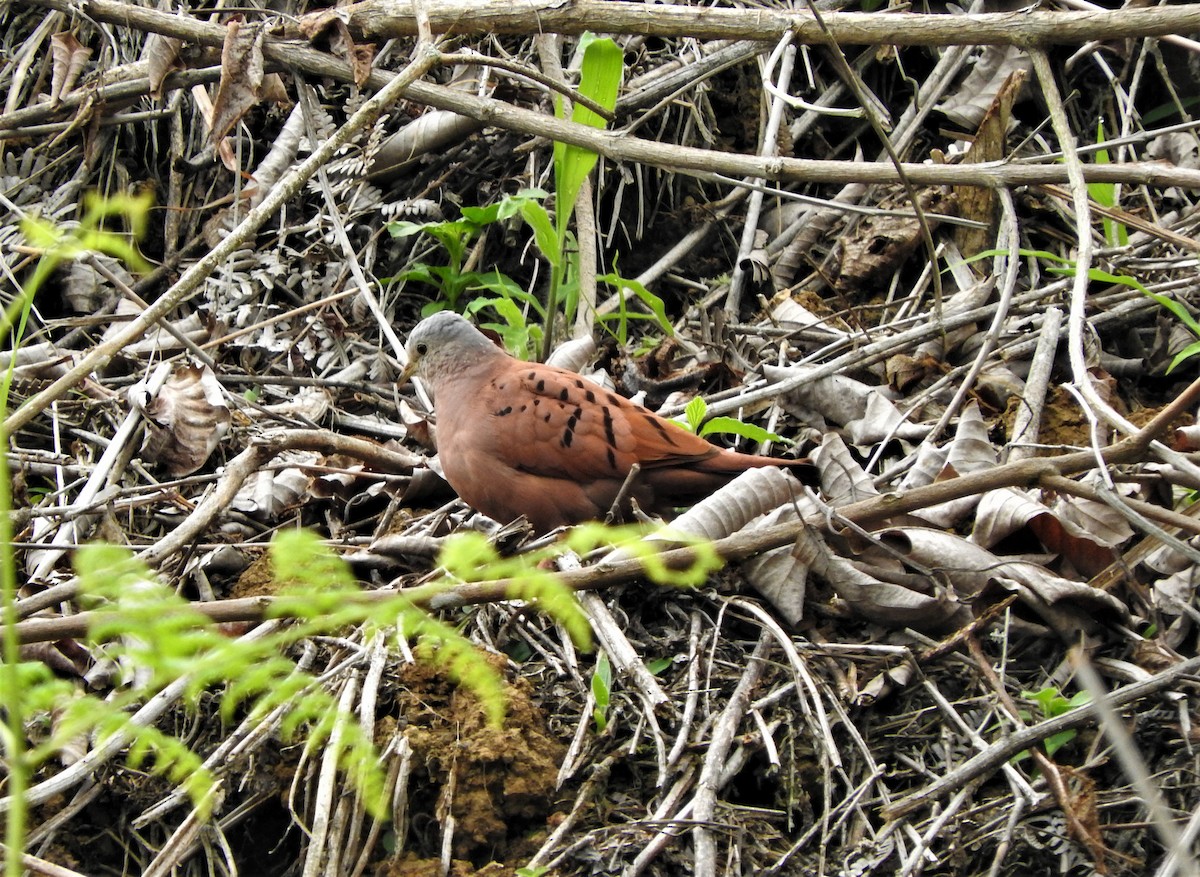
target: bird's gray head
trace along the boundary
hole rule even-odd
[[[419,322],[410,335],[405,348],[408,360],[401,382],[414,374],[435,385],[443,378],[459,373],[496,356],[505,356],[505,353],[463,317],[451,311],[441,311]]]

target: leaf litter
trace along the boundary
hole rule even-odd
[[[103,757],[83,739],[34,780],[81,779],[40,799],[30,818],[30,853],[79,873],[250,872],[268,874],[510,874],[527,865],[557,874],[1190,873],[1200,799],[1191,697],[1197,636],[1193,441],[1195,360],[1172,361],[1197,338],[1143,289],[1196,314],[1194,128],[1157,85],[1192,94],[1191,43],[1141,38],[1047,46],[1082,156],[1063,148],[1056,95],[1024,49],[971,46],[978,19],[964,14],[958,45],[912,46],[898,13],[894,47],[842,47],[859,76],[853,90],[827,53],[762,32],[755,41],[620,35],[627,70],[612,149],[594,178],[597,227],[577,234],[610,268],[659,296],[676,330],[669,340],[635,296],[598,305],[603,328],[558,355],[674,416],[701,393],[708,417],[737,416],[795,444],[770,451],[813,456],[822,479],[815,494],[775,470],[753,472],[678,519],[736,560],[693,591],[632,581],[583,601],[615,672],[602,726],[596,722],[595,653],[581,651],[537,608],[506,600],[444,610],[509,680],[506,726],[490,728],[468,694],[415,658],[403,639],[384,648],[357,629],[309,640],[294,656],[358,714],[380,750],[393,804],[387,818],[371,816],[349,785],[332,795],[320,754],[282,747],[272,724],[223,726],[215,709],[173,706],[158,720],[218,763],[225,794],[201,842],[171,784]],[[36,2],[6,7],[0,238],[9,302],[37,258],[19,224],[31,211],[69,231],[83,216],[83,193],[154,189],[158,205],[140,249],[159,268],[138,278],[104,255],[67,262],[38,293],[20,349],[6,348],[16,406],[65,382],[10,433],[21,611],[33,621],[56,620],[71,597],[70,549],[95,537],[145,550],[164,580],[202,605],[272,595],[259,561],[273,530],[313,526],[348,556],[365,589],[416,584],[449,533],[482,528],[507,552],[522,550],[523,530],[484,521],[463,507],[415,452],[434,443],[422,398],[396,385],[396,346],[437,292],[397,277],[440,256],[428,240],[386,234],[389,219],[439,220],[549,182],[552,147],[505,108],[555,115],[541,71],[571,61],[575,37],[460,34],[453,69],[433,68],[432,90],[385,107],[247,239],[239,224],[409,60],[408,33],[365,32],[356,15],[288,9],[302,24],[244,12],[212,22],[164,13],[97,24]],[[485,226],[463,268],[499,272],[543,298],[548,276],[517,220]],[[28,643],[24,654],[83,686],[118,684],[84,636]],[[877,136],[854,109],[860,93],[914,173],[942,169],[946,179],[914,188],[889,181]],[[693,176],[637,158],[622,139],[706,149],[713,166]],[[1121,722],[1080,707],[1045,716],[1022,691],[1105,697],[1080,666],[1094,666]],[[127,344],[121,331],[201,264],[200,284]],[[776,175],[777,157],[840,161],[839,179]],[[1117,170],[1090,183],[1091,223],[1083,223],[1069,171]],[[1115,442],[1150,423],[1159,432],[1102,464]],[[479,307],[482,319],[533,319],[527,305]],[[1002,176],[963,184],[961,156]],[[730,152],[761,157],[760,174],[721,164]],[[213,265],[200,260],[229,239],[236,249]],[[231,637],[254,627],[250,615],[226,628]],[[461,111],[484,100],[488,124]],[[196,23],[188,40],[168,18]]]

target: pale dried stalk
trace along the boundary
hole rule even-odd
[[[174,831],[143,872],[141,877],[165,877],[181,865],[191,853],[199,836],[206,826],[206,821],[200,817],[198,808],[194,807]],[[212,807],[213,812],[219,812],[226,793],[222,782],[218,782],[206,797],[205,803]]]
[[[345,824],[332,804],[340,795],[338,760],[345,727],[340,721],[334,727],[328,743],[324,746],[318,783],[312,809],[312,824],[302,873],[304,877],[316,877],[320,874],[335,876],[341,872],[340,849],[336,829]],[[338,712],[344,715],[351,715],[358,693],[359,671],[353,670],[345,680],[338,704]]]
[[[737,256],[730,279],[725,309],[732,319],[736,319],[740,309],[741,298],[746,281],[746,270],[744,266],[749,260],[754,249],[763,203],[763,192],[756,187],[749,198]],[[777,157],[779,150],[778,134],[787,105],[783,93],[774,93],[768,118],[760,136],[759,155],[767,160]],[[763,77],[770,77],[774,72],[774,59],[780,57],[778,77],[780,88],[786,91],[790,82],[797,51],[788,34],[772,55],[763,72]],[[762,179],[750,179],[751,183],[761,183]]]
[[[692,817],[696,824],[692,831],[694,844],[694,874],[698,877],[714,877],[717,872],[716,842],[709,825],[714,819],[718,793],[721,787],[721,778],[740,723],[750,702],[751,693],[761,677],[773,640],[772,635],[764,629],[753,652],[748,659],[746,669],[729,699],[713,730],[694,798],[691,803]]]
[[[617,674],[636,691],[648,711],[652,713],[655,707],[671,701],[652,674],[647,670],[640,656],[626,637],[602,598],[593,592],[580,595],[580,603],[601,647],[609,657]]]
[[[752,177],[800,182],[847,183],[853,182],[896,183],[904,175],[915,185],[977,185],[991,188],[1067,181],[1067,169],[1057,164],[1031,166],[994,163],[939,165],[845,162],[787,158],[766,159],[648,141],[596,129],[426,82],[413,81],[395,92],[417,102],[485,121],[491,125],[580,146],[617,161],[641,162],[681,173],[721,173],[735,178]],[[87,10],[95,19],[148,30],[217,47],[224,42],[225,28],[110,0],[88,0]],[[1089,165],[1083,169],[1088,182],[1132,183],[1200,188],[1200,172],[1146,162],[1103,165]],[[1128,35],[1149,35],[1190,27],[1200,29],[1200,10],[1165,7],[1148,10],[1121,10],[1095,32],[1127,34],[1136,22],[1146,25]],[[296,67],[307,73],[351,82],[353,75],[349,66],[320,51],[267,37],[262,48],[269,62]],[[968,35],[958,16],[944,16],[948,21],[940,24],[954,34],[949,43],[988,44],[987,35]],[[1002,22],[1035,19],[1039,12],[1016,16],[998,15],[994,23],[1003,43],[1015,38]],[[367,82],[373,88],[396,88],[392,75],[376,71]],[[675,9],[690,16],[715,10],[631,4],[636,9]],[[49,8],[71,8],[68,0],[30,0]],[[1062,38],[1073,31],[1059,21],[1053,37]],[[1098,14],[1085,16],[1088,28],[1097,22]],[[895,34],[889,29],[884,44],[895,44]],[[902,21],[903,16],[884,16],[885,23]],[[631,5],[606,1],[604,8]],[[751,18],[736,10],[724,10],[744,19]]]
[[[1059,332],[1063,312],[1055,306],[1046,311],[1026,381],[1021,405],[1014,419],[1012,438],[1006,449],[1008,461],[1027,459],[1036,456],[1036,448],[1032,446],[1037,440],[1040,430],[1041,417],[1049,384],[1054,358],[1059,342]]]
[[[587,31],[667,37],[772,40],[791,29],[799,43],[822,44],[827,35],[810,13],[759,7],[749,15],[743,9],[657,5],[609,0],[574,0],[569,5],[553,0],[515,5],[507,0],[438,0],[427,5],[430,25],[434,32],[462,34],[504,33],[521,35],[542,32],[580,34]],[[829,35],[840,44],[945,46],[966,44],[1037,46],[1200,31],[1200,10],[1158,8],[1085,13],[1028,11],[971,15],[903,14],[840,12],[823,12]],[[365,0],[338,10],[352,28],[370,37],[412,36],[416,33],[411,4],[394,0]],[[86,7],[91,15],[99,0],[91,0]]]

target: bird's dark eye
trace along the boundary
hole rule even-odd
[[[415,346],[415,351],[419,356],[423,356],[427,353],[428,347],[426,343],[420,342]]]

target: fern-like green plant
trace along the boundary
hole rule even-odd
[[[1091,701],[1090,692],[1081,691],[1068,698],[1063,696],[1057,688],[1045,687],[1038,691],[1022,691],[1020,697],[1035,704],[1044,719],[1054,718],[1085,705]],[[1053,757],[1057,751],[1072,741],[1078,735],[1075,729],[1069,729],[1046,737],[1043,743],[1047,756]],[[1024,750],[1011,759],[1014,763],[1029,757],[1029,750]],[[1036,718],[1029,710],[1021,710],[1022,720],[1030,721]]]
[[[12,633],[18,620],[15,607],[17,595],[16,562],[13,548],[11,476],[8,459],[9,437],[0,425],[0,629],[3,633],[0,668],[0,711],[5,715],[0,730],[0,747],[6,756],[8,807],[5,822],[5,842],[10,855],[5,856],[5,875],[15,877],[23,872],[21,859],[28,818],[25,796],[30,778],[43,753],[26,749],[25,724],[28,717],[42,711],[47,703],[56,702],[70,688],[52,677],[44,666],[21,663],[17,639]],[[65,228],[32,216],[21,224],[27,244],[44,250],[24,288],[0,314],[0,334],[9,353],[14,354],[21,345],[36,292],[62,262],[88,252],[100,252],[122,259],[137,271],[147,267],[134,243],[147,225],[151,196],[86,196],[82,218],[77,226]],[[0,422],[7,422],[16,355],[9,356],[9,365],[0,382]],[[128,229],[123,233],[107,228],[112,219],[120,219]]]
[[[31,775],[81,735],[122,743],[129,764],[143,766],[185,789],[201,817],[207,814],[216,783],[197,753],[169,733],[130,721],[131,709],[169,687],[180,690],[183,705],[194,709],[205,692],[221,691],[219,714],[227,722],[243,711],[252,719],[279,711],[283,736],[303,739],[308,747],[337,746],[336,759],[371,811],[379,815],[385,808],[383,775],[372,741],[315,677],[300,671],[287,654],[302,639],[360,625],[373,634],[395,633],[418,641],[417,654],[439,666],[476,695],[490,721],[501,722],[505,708],[502,680],[483,654],[459,632],[399,594],[392,600],[367,599],[346,565],[312,533],[291,530],[277,535],[270,548],[274,576],[283,586],[269,613],[285,622],[247,637],[230,639],[125,548],[101,544],[83,546],[73,556],[81,601],[92,607],[89,639],[121,666],[137,668],[129,684],[101,699],[57,678],[41,663],[21,662],[15,632],[16,568],[12,542],[6,437],[0,436],[0,591],[4,660],[0,668],[1,743],[7,762],[6,875],[20,875],[27,818],[26,795]],[[526,600],[554,616],[584,646],[590,629],[570,590],[540,563],[558,548],[516,557],[503,557],[477,533],[449,539],[439,561],[446,571],[441,587],[452,587],[462,581],[508,578],[510,598]],[[106,219],[123,215],[132,227],[144,225],[146,200],[97,202],[75,232],[36,222],[27,228],[28,239],[47,249],[22,300],[4,313],[4,326],[15,350],[27,319],[33,292],[60,261],[95,249],[142,264],[127,236],[104,230]],[[667,567],[641,527],[611,528],[596,524],[577,527],[564,540],[565,547],[582,554],[614,546],[641,560],[650,580],[673,585],[699,584],[722,563],[708,542],[694,543],[694,562],[685,568]],[[48,714],[56,717],[50,731],[32,747],[26,744],[26,724]],[[12,370],[0,381],[0,401],[6,410]]]

